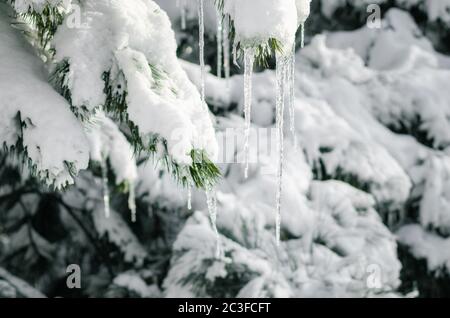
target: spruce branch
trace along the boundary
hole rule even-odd
[[[23,118],[22,114],[19,110],[15,118],[17,138],[15,144],[11,145],[3,144],[3,151],[9,155],[16,156],[18,160],[22,165],[24,167],[28,167],[29,173],[32,178],[43,180],[48,188],[64,190],[69,185],[68,181],[58,187],[55,179],[51,178],[49,170],[39,170],[36,164],[28,154],[28,150],[23,138],[24,130],[32,127],[32,124],[29,118]],[[72,162],[65,161],[64,164],[70,176],[74,178],[77,173],[76,165]]]
[[[17,19],[21,20],[31,25],[33,29],[36,33],[36,38],[38,39],[39,43],[42,48],[51,50],[49,47],[49,43],[55,34],[59,26],[63,23],[64,17],[64,11],[60,5],[55,6],[48,3],[46,3],[41,11],[36,11],[33,7],[29,7],[27,12],[17,14]]]

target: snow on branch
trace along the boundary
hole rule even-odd
[[[203,186],[214,181],[218,174],[208,159],[216,157],[217,147],[214,131],[206,106],[195,87],[190,81],[177,60],[175,36],[166,13],[152,1],[135,0],[126,2],[115,0],[87,0],[81,9],[81,19],[84,23],[82,28],[70,28],[65,22],[60,26],[52,42],[56,52],[55,59],[59,63],[54,77],[65,95],[70,101],[76,113],[89,117],[97,109],[102,107],[128,124],[133,136],[133,144],[140,150],[167,156],[166,160],[178,176],[180,172],[175,165],[183,167],[180,176],[183,182]],[[200,161],[211,173],[192,175],[194,168],[193,162],[198,153],[206,159]]]
[[[1,4],[0,9],[0,71],[0,142],[10,150],[16,149],[24,151],[35,174],[49,185],[59,188],[73,182],[73,176],[81,169],[87,168],[89,156],[89,150],[83,128],[70,111],[66,101],[47,83],[47,76],[43,68],[43,64],[35,55],[30,45],[21,38],[21,34],[10,27],[11,21],[8,15],[8,6]]]
[[[250,47],[257,49],[256,53],[258,60],[262,61],[274,51],[290,54],[291,49],[295,42],[295,36],[299,26],[303,26],[310,14],[310,4],[311,0],[250,0],[246,1],[230,0],[219,0],[216,2],[225,18],[232,26],[234,37],[234,47],[238,46],[243,49]]]
[[[103,77],[108,73],[112,94],[124,94],[128,119],[136,125],[142,137],[151,133],[157,133],[167,141],[170,154],[180,162],[189,163],[190,159],[188,155],[193,148],[206,150],[211,157],[216,152],[212,125],[196,91],[177,61],[175,38],[167,15],[152,1],[135,0],[126,2],[101,0],[103,1],[87,1],[82,9],[82,20],[87,22],[83,28],[70,28],[63,24],[58,31],[53,42],[56,50],[56,60],[60,62],[67,61],[69,68],[67,75],[67,85],[70,90],[72,105],[79,108],[84,107],[90,111],[107,103],[107,99],[112,97],[105,93],[105,84]],[[185,139],[178,140],[170,133],[177,129]]]

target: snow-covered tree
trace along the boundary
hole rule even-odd
[[[0,157],[0,297],[86,296],[99,297],[354,297],[419,295],[446,296],[449,277],[448,256],[450,172],[450,95],[446,86],[450,78],[448,1],[258,0],[0,0],[0,138],[5,147]],[[77,263],[82,270],[82,289],[69,290],[66,285],[66,267]],[[365,26],[368,3],[382,6],[381,28]],[[238,137],[224,149],[223,141],[231,127]],[[253,128],[275,133],[256,136]],[[261,144],[271,145],[276,150],[268,153]],[[234,164],[234,158],[243,158],[241,164]]]
[[[113,206],[110,180],[114,179],[114,191],[129,192],[128,207],[132,214],[132,221],[136,221],[135,187],[138,175],[136,161],[152,161],[166,170],[175,180],[186,188],[195,187],[207,190],[213,187],[221,173],[212,161],[217,153],[217,144],[211,118],[207,106],[179,63],[176,54],[176,40],[167,16],[154,1],[66,1],[16,0],[0,2],[0,68],[0,107],[2,111],[0,137],[5,150],[4,160],[15,167],[20,160],[29,170],[29,174],[23,171],[23,182],[16,180],[21,186],[9,185],[1,192],[14,197],[5,213],[9,214],[16,207],[29,215],[23,219],[33,218],[33,207],[23,205],[23,196],[31,192],[36,192],[38,202],[53,189],[61,190],[74,183],[77,174],[88,168],[92,173],[90,183],[99,176],[103,210],[113,230],[116,218]],[[53,198],[54,205],[71,210],[59,195],[55,194],[61,202]],[[108,225],[98,225],[106,230],[97,229],[99,237],[107,233]],[[43,188],[37,183],[28,180],[43,181],[50,188]],[[88,201],[89,193],[82,192],[84,202]],[[32,227],[28,223],[23,229]],[[82,187],[79,180],[76,187]],[[124,244],[120,239],[117,245]]]

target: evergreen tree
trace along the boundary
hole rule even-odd
[[[0,297],[300,297],[439,296],[448,295],[448,222],[450,178],[450,119],[448,83],[450,60],[445,54],[449,3],[417,0],[375,1],[382,7],[383,19],[379,30],[365,26],[368,1],[281,0],[0,0],[0,141],[5,145],[0,155]],[[68,289],[66,271],[72,263],[81,268],[81,289]],[[233,142],[229,145],[229,128],[234,128]]]

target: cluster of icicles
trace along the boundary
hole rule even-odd
[[[281,202],[283,169],[284,151],[284,120],[285,104],[288,108],[290,121],[289,126],[296,146],[294,101],[295,97],[295,43],[288,54],[276,53],[276,121],[278,160],[277,175],[276,212],[276,243],[280,245],[281,219]],[[249,164],[249,141],[251,125],[252,87],[252,77],[256,51],[253,47],[243,48],[244,76],[244,106],[245,128],[244,138],[245,170],[245,178],[248,178]],[[229,22],[223,20],[222,14],[217,10],[217,74],[220,78],[223,73],[228,81],[230,74],[230,50],[233,56],[233,63],[237,65],[237,45],[236,40],[231,51]],[[205,78],[204,43],[204,0],[198,0],[199,34],[199,59],[201,70],[201,94],[202,100],[205,106]],[[217,210],[217,201],[214,189],[208,189],[206,193],[208,209],[212,226],[217,238],[217,257],[221,257],[220,237],[216,226]],[[181,11],[181,28],[186,29],[186,0],[176,0]],[[301,47],[304,47],[304,25],[301,23]],[[191,209],[191,189],[188,190],[188,208]]]
[[[277,173],[276,212],[276,243],[280,245],[281,219],[281,202],[283,169],[284,151],[284,116],[285,108],[287,104],[290,119],[289,126],[296,146],[294,101],[295,97],[295,43],[288,54],[276,53],[276,121],[278,160]],[[245,178],[248,178],[249,164],[249,141],[251,125],[252,89],[252,77],[256,51],[253,47],[243,48],[244,76],[244,108],[245,124],[244,143],[245,165]],[[221,13],[217,9],[217,73],[220,78],[223,73],[227,81],[230,77],[230,50],[233,56],[233,63],[237,65],[237,43],[233,42],[233,48],[231,48],[229,24],[224,22]],[[201,97],[206,112],[208,109],[205,98],[205,80],[206,74],[204,49],[205,43],[204,38],[205,34],[204,15],[204,0],[198,0],[199,36],[199,59],[201,71]],[[205,190],[207,206],[211,224],[216,236],[216,258],[223,257],[219,234],[216,223],[217,215],[217,200],[215,188],[209,188]],[[101,165],[102,171],[103,195],[106,217],[110,216],[110,197],[108,187],[106,160],[102,160]],[[132,182],[130,182],[128,205],[131,212],[132,222],[136,221],[135,191]],[[186,0],[177,0],[177,4],[181,11],[181,28],[186,29]],[[192,187],[188,188],[188,209],[192,210]],[[301,24],[301,47],[304,47],[304,25]]]
[[[295,91],[295,43],[289,53],[285,54],[276,53],[276,138],[278,155],[277,178],[276,207],[276,241],[278,246],[280,244],[281,224],[281,204],[282,184],[284,153],[284,119],[285,107],[287,103],[290,119],[289,123],[295,146],[297,144],[295,130],[295,111],[294,107]],[[244,92],[245,140],[244,144],[245,164],[245,178],[248,178],[249,162],[249,141],[251,125],[252,89],[252,81],[253,67],[255,60],[255,48],[244,48]],[[303,37],[302,39],[302,47],[303,45]]]

